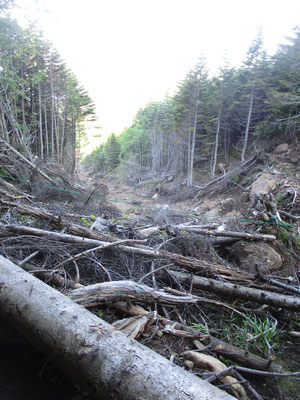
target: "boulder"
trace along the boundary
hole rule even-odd
[[[267,173],[264,173],[259,176],[259,178],[254,181],[251,186],[251,192],[256,194],[257,195],[261,195],[269,193],[276,185],[277,183],[275,176]]]
[[[270,272],[275,271],[281,268],[282,264],[282,260],[280,255],[269,245],[263,242],[259,243],[247,242],[239,241],[229,247],[228,248],[229,255],[232,259],[241,269],[249,272],[256,273],[258,267],[258,271],[262,274],[266,274]]]
[[[287,143],[283,143],[275,147],[275,149],[273,151],[274,154],[278,154],[286,152],[289,148],[289,145]]]

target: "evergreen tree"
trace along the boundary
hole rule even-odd
[[[106,144],[106,157],[108,166],[110,170],[114,170],[119,164],[120,160],[120,146],[114,133],[112,133],[109,137]]]

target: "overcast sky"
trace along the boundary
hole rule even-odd
[[[51,41],[82,84],[89,92],[96,105],[103,137],[113,132],[119,134],[125,127],[130,125],[138,109],[153,100],[157,101],[162,100],[167,93],[172,94],[177,85],[196,62],[198,57],[202,52],[206,57],[210,71],[216,74],[226,49],[228,58],[232,65],[239,65],[244,58],[248,47],[262,26],[266,49],[271,53],[275,51],[277,45],[284,42],[285,36],[291,36],[293,27],[300,23],[300,0],[294,0],[151,0],[15,0],[22,8],[18,15],[20,22],[24,21],[24,16],[36,19],[46,38]]]

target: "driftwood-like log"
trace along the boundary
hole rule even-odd
[[[114,329],[108,324],[68,298],[24,271],[10,261],[0,256],[0,315],[17,329],[40,350],[46,354],[70,377],[85,386],[95,399],[133,400],[137,399],[152,400],[200,400],[209,399],[228,400],[233,398],[219,389],[176,366],[166,359]]]
[[[245,300],[252,301],[277,307],[288,309],[294,311],[300,311],[300,297],[279,294],[268,291],[251,288],[230,283],[202,277],[192,276],[190,274],[173,271],[169,271],[180,281],[189,284],[192,282],[193,286],[207,291]]]
[[[134,246],[136,247],[130,246],[119,245],[113,248],[116,250],[122,251],[128,254],[133,254],[154,259],[158,259],[163,258],[171,261],[180,266],[196,271],[200,271],[209,275],[215,274],[219,274],[243,280],[254,279],[254,275],[249,273],[232,270],[221,265],[210,263],[206,261],[180,255],[181,254],[172,253],[162,250],[156,251],[149,247],[137,244]],[[2,230],[23,234],[32,235],[42,237],[47,237],[48,239],[57,240],[68,243],[74,243],[89,247],[94,246],[103,246],[107,244],[107,242],[83,237],[49,231],[18,225],[0,225]]]
[[[167,293],[162,290],[156,290],[148,286],[128,280],[105,282],[91,285],[70,291],[67,295],[74,301],[79,304],[86,306],[111,303],[121,301],[131,301],[142,302],[148,304],[153,304],[156,302],[162,304],[170,304],[168,305],[177,304],[192,303],[194,304],[202,300],[201,298],[189,295],[181,296],[177,296]]]

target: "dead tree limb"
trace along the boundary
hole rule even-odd
[[[107,234],[100,234],[100,233],[90,229],[73,223],[66,220],[60,216],[54,215],[44,210],[38,208],[11,202],[5,201],[0,199],[0,204],[5,207],[15,207],[17,211],[21,214],[29,215],[43,220],[49,221],[53,225],[60,229],[64,229],[68,232],[72,234],[94,239],[99,240],[104,240],[108,242],[112,242],[118,240]]]
[[[238,363],[238,364],[246,367],[264,371],[266,370],[277,373],[282,371],[282,367],[278,364],[271,360],[265,359],[250,352],[228,343],[213,337],[211,335],[204,337],[201,341],[204,345],[209,346],[210,351],[214,352],[219,355]]]
[[[156,290],[140,283],[132,281],[125,280],[123,281],[103,282],[70,291],[67,296],[77,303],[82,305],[87,306],[123,301],[134,301],[152,304],[156,302],[164,304],[173,304],[196,303],[203,300],[199,297],[189,295],[181,296],[177,296],[167,293],[162,290]]]
[[[39,174],[51,183],[55,185],[55,182],[42,171],[38,168],[30,161],[19,152],[5,140],[0,138],[0,143],[2,143],[19,158],[28,166]]]
[[[46,354],[70,377],[85,386],[95,399],[132,400],[136,399],[153,400],[163,400],[167,398],[173,400],[232,399],[232,397],[219,389],[176,366],[166,359],[135,341],[130,339],[99,318],[75,303],[62,294],[32,276],[0,255],[0,313],[3,318],[17,329],[40,350]]]
[[[295,296],[291,296],[279,294],[268,291],[251,288],[230,283],[202,277],[192,276],[190,274],[174,271],[170,271],[179,281],[190,284],[192,279],[193,286],[211,292],[218,293],[224,295],[249,301],[252,301],[277,307],[288,309],[294,311],[300,311],[300,298]]]
[[[276,236],[274,235],[258,234],[252,234],[244,232],[222,231],[213,230],[199,229],[193,228],[192,232],[199,234],[208,236],[223,237],[228,237],[241,239],[246,240],[250,240],[255,241],[259,240],[264,241],[272,241],[276,240]]]

